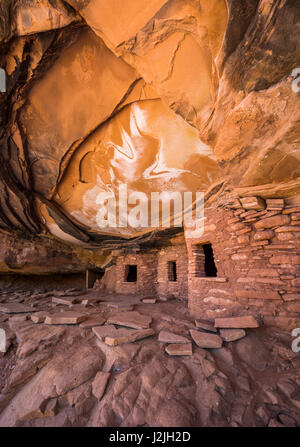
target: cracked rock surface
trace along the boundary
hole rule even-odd
[[[23,299],[30,310],[26,315],[27,319],[16,320],[13,314],[0,312],[1,328],[5,329],[9,343],[6,352],[0,359],[0,426],[116,426],[120,427],[151,426],[176,427],[210,426],[300,426],[300,382],[298,354],[292,352],[290,333],[280,329],[263,327],[246,329],[246,335],[242,338],[231,342],[224,341],[221,347],[204,349],[197,346],[190,336],[190,329],[194,333],[213,335],[203,329],[197,329],[184,304],[176,300],[145,305],[137,298],[122,296],[123,301],[128,300],[134,307],[132,318],[140,314],[152,318],[151,327],[153,331],[147,338],[114,346],[107,344],[104,338],[98,338],[92,327],[85,327],[80,324],[68,325],[64,324],[54,325],[45,324],[45,315],[74,313],[73,307],[81,304],[56,304],[52,299],[58,293],[54,291],[41,301],[32,293]],[[110,306],[112,301],[118,302],[120,296],[106,296],[97,292],[89,292],[88,298],[99,297],[86,306],[81,306],[80,313],[87,318],[103,318],[98,327],[105,329],[107,320],[114,315],[118,315],[119,310]],[[188,340],[179,346],[185,347],[184,355],[169,355],[167,347],[176,347],[180,335]],[[43,322],[34,322],[33,315],[44,314]],[[78,301],[86,299],[86,292],[78,291]],[[4,304],[9,299],[2,294],[1,300]],[[161,339],[160,333],[169,335]],[[124,327],[119,327],[118,331],[124,332]],[[66,296],[75,292],[65,291]],[[187,351],[190,345],[193,352]]]

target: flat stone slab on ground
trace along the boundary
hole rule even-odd
[[[106,319],[100,316],[97,316],[89,318],[88,319],[81,323],[80,322],[80,327],[86,329],[94,327],[101,326],[106,322]]]
[[[146,304],[155,304],[157,300],[158,299],[152,298],[154,299],[148,298],[144,299],[141,301]]]
[[[215,327],[220,328],[231,328],[235,329],[250,328],[255,328],[259,327],[259,324],[255,318],[251,315],[247,316],[235,317],[233,317],[215,318]]]
[[[243,329],[221,329],[220,332],[220,334],[224,341],[229,342],[235,341],[240,339],[246,336],[246,331]]]
[[[136,329],[148,329],[152,321],[152,317],[143,315],[138,312],[134,311],[130,312],[125,312],[114,315],[108,318],[107,322],[111,324],[115,324],[123,326],[130,327]]]
[[[17,303],[7,303],[5,304],[1,304],[0,307],[0,311],[6,313],[29,313],[36,312],[33,308]]]
[[[169,331],[162,330],[159,334],[158,339],[159,342],[168,343],[172,344],[173,343],[179,344],[186,343],[190,343],[190,340],[187,338],[183,336],[178,335]]]
[[[116,346],[121,344],[128,343],[143,339],[154,335],[155,333],[153,329],[149,328],[150,329],[134,330],[128,330],[118,329],[116,334],[114,335],[105,337],[105,343],[110,346]]]
[[[50,315],[50,314],[47,315],[45,320],[45,324],[55,325],[58,324],[78,324],[84,321],[87,317],[86,315],[83,315],[76,312],[69,311],[67,312],[62,312]]]
[[[190,333],[195,343],[201,348],[221,348],[223,343],[223,341],[221,337],[215,334],[211,334],[191,329]]]
[[[45,321],[46,317],[48,314],[48,312],[44,311],[39,311],[41,312],[36,312],[36,313],[31,315],[31,320],[35,323],[43,323]]]
[[[52,299],[52,303],[59,304],[67,305],[69,306],[79,301],[78,300],[76,297],[69,297],[65,296],[67,297],[53,297]]]
[[[174,356],[179,356],[192,355],[192,343],[185,343],[183,344],[171,344],[166,347],[165,350],[169,355]]]
[[[97,337],[100,341],[104,341],[105,337],[113,335],[115,335],[118,330],[114,325],[104,325],[106,326],[93,327],[92,330],[93,332]]]
[[[206,330],[212,332],[217,332],[216,327],[215,329],[214,324],[207,320],[200,319],[196,319],[195,322],[195,326],[200,329]]]
[[[9,318],[9,322],[22,322],[27,320],[28,319],[28,315],[26,314],[16,314],[14,315]]]

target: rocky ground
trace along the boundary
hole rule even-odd
[[[227,326],[239,326],[239,323],[216,322],[217,329],[207,322],[196,321],[189,314],[186,304],[177,300],[165,302],[143,302],[133,297],[102,295],[98,292],[69,289],[46,292],[14,291],[12,286],[2,289],[0,300],[0,327],[6,331],[7,337],[6,353],[0,353],[0,426],[187,426],[300,426],[300,354],[292,352],[290,332],[275,328],[255,327],[244,329],[221,329]],[[256,326],[256,322],[244,320],[243,326]]]

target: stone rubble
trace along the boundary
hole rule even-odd
[[[246,331],[242,329],[221,329],[220,331],[220,335],[223,340],[227,342],[232,342],[240,339],[246,336]]]
[[[192,349],[192,343],[179,343],[177,344],[171,344],[166,347],[165,350],[170,356],[190,356],[193,354]]]
[[[179,344],[190,343],[190,340],[187,338],[173,333],[168,331],[167,331],[164,330],[159,332],[158,339],[159,342],[172,344],[173,343]]]
[[[195,322],[195,326],[200,329],[206,330],[210,332],[217,332],[217,330],[214,326],[214,324],[208,321],[200,319],[196,319]]]
[[[52,314],[48,314],[45,319],[45,324],[51,325],[66,324],[78,324],[82,322],[87,318],[86,316],[76,312],[68,311]]]
[[[106,321],[106,319],[101,316],[92,316],[90,317],[89,317],[78,326],[82,327],[83,329],[94,328],[92,327],[102,326]]]
[[[203,348],[221,348],[223,343],[223,342],[222,338],[215,334],[211,334],[194,330],[190,330],[190,333],[192,338],[198,347]]]
[[[144,316],[149,304],[141,302],[136,312],[119,312],[113,316],[114,309],[102,305],[102,300],[87,307],[84,314],[65,309],[63,304],[60,312],[51,308],[52,298],[31,314],[18,314],[8,317],[12,321],[10,340],[7,350],[0,357],[0,363],[7,357],[17,342],[17,365],[0,395],[0,425],[40,426],[44,421],[52,420],[54,424],[74,424],[109,425],[114,421],[110,408],[123,420],[122,402],[128,402],[130,419],[136,425],[142,423],[144,417],[152,424],[150,407],[143,413],[135,402],[136,393],[146,389],[152,390],[149,396],[159,387],[159,393],[166,396],[158,381],[160,377],[165,377],[171,387],[169,391],[175,400],[166,410],[161,410],[162,404],[153,404],[161,424],[178,424],[176,417],[178,393],[182,385],[183,395],[188,399],[180,411],[181,417],[186,418],[186,424],[195,424],[190,418],[193,412],[191,404],[213,406],[218,402],[221,408],[215,407],[220,421],[224,421],[224,414],[228,414],[228,425],[246,425],[243,411],[237,412],[235,405],[244,405],[242,398],[236,396],[231,380],[244,396],[249,396],[255,386],[236,360],[256,371],[265,371],[271,359],[254,331],[259,330],[258,320],[248,315],[222,318],[217,317],[214,322],[160,311],[158,306],[174,306],[173,302],[167,303],[158,303]],[[250,410],[256,424],[274,425],[276,420],[264,407],[268,402],[283,409],[276,425],[291,426],[297,423],[297,410],[291,410],[291,405],[300,404],[296,394],[299,385],[282,380],[275,380],[273,389],[266,385],[259,405]],[[122,325],[126,323],[151,326],[145,329],[138,329]],[[195,369],[199,378],[198,386],[189,374]],[[225,398],[234,403],[232,410],[226,410]],[[218,366],[224,363],[231,371],[232,376]],[[291,356],[291,349],[282,350],[280,355]],[[165,362],[181,359],[185,363],[171,364]],[[286,363],[282,360],[282,367],[288,364],[300,366],[294,362]],[[7,404],[7,399],[14,399],[13,407]],[[207,415],[206,425],[212,424],[212,419]],[[17,390],[15,397],[10,397],[11,390]],[[196,396],[199,392],[203,396],[199,402]],[[24,408],[17,414],[15,408]],[[65,412],[67,404],[69,417]],[[76,364],[77,370],[71,370]],[[38,396],[37,389],[42,390]],[[28,315],[31,319],[23,319]]]
[[[0,305],[0,312],[8,313],[9,314],[28,313],[36,312],[35,311],[35,310],[28,306],[16,303],[6,303]]]
[[[63,297],[53,297],[52,299],[52,303],[59,304],[61,304],[69,306],[78,302],[78,299],[75,297],[61,296]]]
[[[150,329],[133,330],[129,330],[119,329],[115,334],[106,336],[104,340],[107,345],[111,346],[115,346],[126,343],[135,342],[135,341],[150,337],[154,335],[155,335],[155,333],[153,329],[149,328]]]

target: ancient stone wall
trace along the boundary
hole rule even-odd
[[[187,299],[187,290],[188,280],[187,282],[188,266],[187,251],[185,243],[164,248],[158,253],[158,275],[157,279],[158,283],[158,296],[162,299],[166,299],[172,297],[183,299]],[[173,266],[175,262],[176,267]]]
[[[258,197],[236,198],[227,208],[211,209],[205,210],[205,232],[199,239],[187,239],[187,245],[189,256],[188,289],[189,307],[193,314],[213,318],[219,315],[228,315],[246,313],[252,313],[262,316],[266,321],[277,316],[284,317],[295,317],[299,315],[300,309],[300,207],[287,205],[282,199],[270,199],[264,200]],[[208,243],[212,244],[215,264],[217,268],[217,277],[207,277],[203,265],[205,256],[201,245]]]
[[[147,253],[127,254],[123,256],[119,256],[116,261],[116,278],[115,289],[116,293],[125,294],[138,294],[142,296],[156,296],[157,272],[157,258],[156,253]],[[129,266],[136,266],[136,281],[128,281],[128,272]]]

